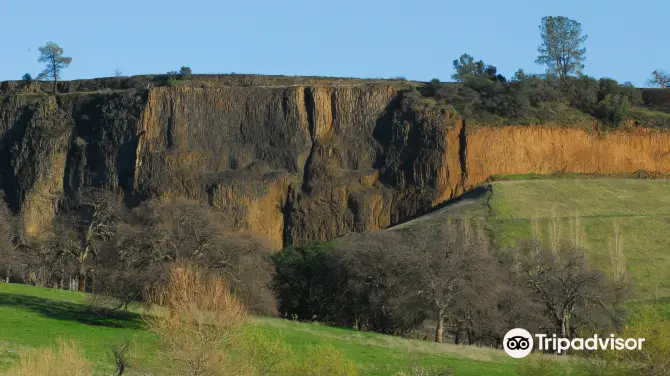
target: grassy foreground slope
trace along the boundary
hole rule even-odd
[[[531,237],[534,231],[540,235],[545,242],[550,242],[550,233],[557,233],[560,238],[578,240],[589,252],[594,262],[606,270],[611,270],[611,252],[614,247],[614,234],[617,227],[622,241],[627,274],[634,283],[637,296],[641,298],[660,298],[670,296],[670,281],[667,277],[670,273],[670,180],[594,178],[590,179],[582,178],[571,179],[532,175],[513,177],[519,180],[495,181],[471,194],[439,210],[400,226],[415,226],[426,220],[440,221],[450,217],[472,217],[482,219],[498,247],[503,248],[513,246],[517,240]]]
[[[89,313],[85,304],[86,294],[14,284],[0,283],[0,374],[16,361],[20,348],[34,348],[54,344],[57,339],[62,338],[75,340],[88,359],[94,362],[100,375],[110,375],[114,369],[109,350],[110,343],[132,340],[135,344],[135,353],[140,363],[156,374],[161,374],[161,370],[169,369],[169,365],[160,363],[156,356],[158,341],[157,337],[143,329],[141,318],[136,312],[114,318]],[[514,375],[520,361],[509,358],[500,350],[449,345],[440,345],[430,342],[405,339],[377,334],[269,318],[258,318],[253,320],[253,325],[261,326],[284,338],[296,349],[317,343],[329,343],[341,350],[356,363],[363,375],[388,375],[400,370],[407,370],[416,364],[423,366],[446,365],[457,375]],[[138,370],[131,370],[126,375],[139,375]]]

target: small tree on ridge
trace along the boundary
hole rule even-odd
[[[662,70],[657,69],[652,72],[652,76],[647,82],[647,84],[653,87],[670,88],[670,74]]]
[[[72,57],[63,57],[63,49],[57,44],[53,42],[47,42],[46,45],[39,48],[40,56],[37,62],[46,63],[46,68],[38,75],[38,79],[41,80],[54,79],[54,93],[57,93],[57,85],[61,76],[61,72],[63,69],[68,67],[72,60]]]

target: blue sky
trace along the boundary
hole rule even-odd
[[[64,80],[111,76],[117,68],[127,75],[161,73],[187,65],[196,73],[242,73],[360,77],[405,77],[409,79],[428,80],[435,77],[450,81],[453,60],[466,52],[495,66],[508,78],[519,68],[540,74],[544,69],[534,63],[540,41],[538,26],[543,15],[562,15],[579,21],[588,35],[585,73],[597,77],[609,77],[641,86],[656,67],[670,71],[670,49],[667,44],[667,16],[670,12],[670,1],[662,0],[482,0],[475,2],[440,0],[358,0],[312,1],[292,0],[246,0],[242,1],[210,0],[173,1],[169,0],[68,0],[57,2],[38,0],[0,0],[0,49],[5,57],[0,62],[0,80],[18,79],[27,71],[34,76],[41,71],[37,48],[50,40],[57,42],[74,61],[63,74]]]

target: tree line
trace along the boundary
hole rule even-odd
[[[477,61],[471,56],[466,54],[453,62],[456,70],[454,77],[461,84],[457,85],[442,84],[439,80],[430,81],[420,92],[424,97],[432,97],[442,102],[450,104],[460,113],[467,118],[486,123],[495,123],[534,124],[540,122],[575,122],[575,113],[570,113],[570,109],[575,109],[579,112],[600,119],[602,126],[615,127],[630,116],[633,107],[643,105],[642,93],[630,83],[619,84],[616,80],[606,78],[596,79],[585,75],[560,78],[549,73],[544,75],[528,74],[519,69],[510,80],[498,73],[496,68],[481,61]]]
[[[486,123],[504,124],[508,123],[521,124],[576,122],[580,117],[571,108],[599,120],[602,126],[613,128],[632,116],[634,107],[644,105],[642,94],[630,81],[621,84],[615,80],[607,78],[596,79],[582,74],[586,58],[585,35],[579,22],[563,17],[544,17],[540,26],[542,42],[538,49],[539,55],[535,62],[546,67],[545,74],[529,74],[520,69],[508,78],[499,73],[497,67],[477,59],[466,53],[453,61],[453,79],[458,85],[443,84],[439,79],[433,79],[423,88],[417,89],[422,95],[450,105],[467,118]],[[647,82],[651,86],[666,88],[670,82],[670,75],[657,68]],[[645,116],[643,122],[648,126],[668,126],[665,117],[652,118]]]
[[[270,314],[276,312],[274,295],[270,288],[273,268],[269,256],[272,248],[264,238],[254,234],[237,231],[227,218],[205,205],[190,200],[151,201],[131,209],[125,208],[118,195],[98,189],[88,188],[68,200],[62,199],[50,230],[33,237],[23,232],[20,216],[13,215],[4,205],[0,218],[0,231],[2,242],[0,246],[0,276],[7,282],[29,283],[37,286],[87,291],[116,298],[114,309],[126,308],[129,303],[142,300],[145,287],[164,282],[172,265],[179,262],[186,262],[212,270],[225,277],[232,290],[253,313]]]
[[[497,250],[491,245],[480,224],[470,220],[451,220],[444,223],[425,223],[419,228],[409,228],[345,237],[331,243],[285,249],[275,257],[276,273],[275,282],[279,311],[283,317],[301,320],[314,320],[361,329],[412,337],[428,322],[434,330],[433,340],[444,343],[446,333],[451,333],[455,343],[500,346],[504,335],[510,328],[523,327],[532,332],[572,337],[581,329],[594,327],[604,331],[618,328],[626,319],[622,305],[630,290],[624,274],[608,275],[590,263],[585,250],[574,244],[557,241],[545,246],[537,239],[522,240],[512,249]],[[427,337],[424,330],[419,336]]]

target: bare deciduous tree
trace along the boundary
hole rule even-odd
[[[86,291],[86,283],[90,268],[103,243],[113,238],[120,204],[118,198],[107,192],[96,189],[86,189],[68,209],[66,214],[57,219],[55,228],[60,242],[60,251],[75,262],[77,270],[78,283],[80,291]]]
[[[474,297],[488,288],[486,282],[486,265],[491,263],[488,241],[475,224],[468,220],[456,221],[448,221],[446,225],[425,225],[422,230],[415,234],[414,253],[408,256],[415,271],[419,275],[420,293],[428,304],[433,308],[436,322],[435,342],[442,343],[444,339],[445,322],[453,313],[456,303],[460,300],[461,309],[466,310],[471,314],[477,309],[473,300],[468,300],[469,304],[463,304],[467,297]],[[470,318],[461,312],[460,320]]]
[[[522,282],[536,300],[544,306],[545,310],[554,322],[560,334],[565,337],[571,337],[576,327],[572,321],[576,315],[590,307],[599,307],[605,310],[611,309],[619,300],[620,294],[624,291],[623,286],[606,278],[602,272],[591,267],[583,250],[565,242],[555,251],[546,248],[536,241],[527,241],[519,244],[518,248],[517,267]]]
[[[102,281],[104,292],[120,298],[123,305],[140,297],[144,286],[166,278],[168,268],[174,263],[187,261],[213,270],[225,277],[232,290],[256,313],[274,313],[276,305],[270,286],[273,270],[268,257],[271,247],[263,237],[241,231],[234,231],[226,218],[205,205],[189,200],[179,200],[150,202],[124,214],[122,220],[116,223],[114,241],[106,244],[98,258],[98,266],[105,277]]]
[[[670,74],[662,70],[658,69],[652,72],[652,76],[647,82],[647,84],[653,87],[668,88],[670,87]]]
[[[49,286],[58,286],[57,276],[63,270],[63,256],[57,251],[60,249],[58,237],[52,233],[46,233],[39,236],[27,238],[25,242],[20,248],[24,266],[22,280],[27,283],[42,287]]]

